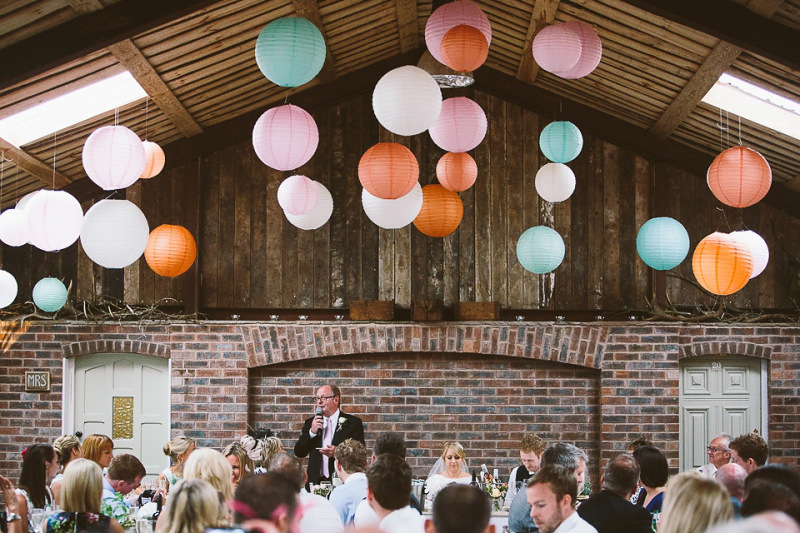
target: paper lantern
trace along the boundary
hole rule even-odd
[[[145,167],[139,179],[148,179],[156,176],[163,170],[165,163],[165,155],[163,149],[156,143],[149,141],[144,141],[142,142],[145,152]]]
[[[741,146],[737,146],[724,151],[716,157],[710,166],[707,173],[707,182],[714,196],[723,203],[730,206],[742,208],[750,206],[764,198],[770,188],[772,180],[771,168],[765,158],[759,153],[751,149]]]
[[[767,265],[769,260],[769,249],[767,244],[763,238],[755,232],[750,230],[744,231],[733,231],[730,235],[736,239],[750,250],[753,261],[753,271],[750,276],[750,280],[763,272]]]
[[[319,138],[318,128],[312,116],[300,107],[288,104],[269,109],[259,117],[253,129],[252,141],[256,154],[263,163],[276,170],[287,171],[296,169],[308,162],[317,149]]]
[[[23,209],[16,208],[6,210],[0,214],[0,241],[9,246],[18,247],[28,243],[30,239],[30,233],[27,212]]]
[[[431,237],[444,237],[451,234],[459,225],[463,216],[463,202],[457,193],[448,190],[438,184],[431,184],[422,188],[423,196],[423,202],[421,210],[413,222],[417,229],[422,233]]]
[[[55,312],[62,308],[66,302],[68,294],[65,286],[59,279],[48,277],[40,280],[34,287],[32,293],[33,300],[36,306],[43,311],[48,312]]]
[[[277,194],[278,202],[284,211],[293,215],[302,215],[307,213],[313,208],[317,201],[318,195],[318,189],[314,181],[307,177],[302,175],[295,175],[288,178],[281,183],[278,189]]]
[[[472,186],[476,180],[478,172],[477,164],[469,154],[464,152],[446,152],[439,160],[436,167],[436,176],[440,183],[445,189],[456,192],[460,192],[466,190]]]
[[[62,190],[42,190],[30,199],[25,208],[28,215],[28,223],[30,234],[30,243],[44,251],[51,251],[62,250],[73,244],[79,238],[83,217],[83,212],[78,200],[68,193]]]
[[[552,73],[567,72],[576,67],[581,58],[582,48],[581,40],[575,28],[562,23],[558,23],[547,26],[538,33],[532,43],[532,51],[534,59],[542,69]]]
[[[190,232],[184,226],[164,224],[154,229],[150,234],[144,253],[145,259],[148,265],[156,274],[166,277],[176,277],[187,271],[195,261],[196,255],[196,243]]]
[[[441,42],[448,31],[457,26],[462,25],[470,26],[479,30],[485,38],[488,47],[491,43],[492,37],[492,31],[488,18],[478,5],[468,0],[461,0],[446,3],[433,11],[426,24],[425,31],[425,39],[428,50],[440,63],[445,63],[441,54]]]
[[[564,164],[558,163],[547,163],[538,171],[535,180],[535,186],[538,193],[544,200],[553,203],[561,202],[567,199],[571,196],[575,189],[576,179],[572,170]]]
[[[487,133],[487,120],[484,112],[480,105],[466,97],[455,97],[444,100],[438,119],[430,126],[429,133],[434,143],[441,148],[449,152],[466,152],[475,148],[481,143]]]
[[[4,270],[0,270],[0,308],[4,308],[10,305],[15,300],[18,293],[18,285],[14,276],[10,273]]]
[[[416,66],[408,65],[391,70],[379,80],[373,92],[372,104],[374,113],[377,119],[384,128],[398,135],[409,136],[420,133],[430,128],[438,118],[442,105],[442,96],[440,87],[430,74]]]
[[[544,274],[555,270],[563,261],[565,254],[565,247],[562,237],[552,228],[545,226],[536,226],[525,230],[518,240],[516,250],[518,260],[525,269],[536,274]]]
[[[333,202],[332,197],[328,189],[320,183],[315,181],[317,188],[317,201],[314,207],[307,213],[303,215],[294,215],[284,212],[287,219],[291,224],[303,230],[315,230],[327,223],[331,216],[333,211]]]
[[[461,72],[470,72],[481,66],[487,60],[489,46],[484,36],[477,28],[466,25],[459,25],[449,29],[442,39],[440,51],[444,64],[454,70]]]
[[[16,207],[18,209],[24,210],[31,199],[36,195],[47,189],[40,189],[35,191],[28,193],[18,200]]]
[[[734,237],[724,233],[716,232],[702,239],[695,249],[692,260],[692,266],[694,274],[699,284],[711,293],[719,295],[728,295],[736,292],[745,286],[753,271],[752,255],[749,248]]]
[[[637,252],[644,263],[656,270],[669,270],[679,265],[685,258],[688,253],[690,242],[687,231],[681,223],[669,217],[656,217],[645,222],[639,230],[636,241]]]
[[[396,229],[404,227],[411,223],[418,215],[422,207],[423,201],[422,187],[417,182],[413,189],[406,195],[396,199],[387,199],[379,198],[369,193],[366,189],[362,189],[362,205],[365,213],[370,220],[378,226],[385,229]]]
[[[131,130],[123,126],[105,126],[94,131],[84,143],[82,154],[83,166],[89,178],[104,190],[112,190],[123,189],[134,183],[143,173],[145,169],[145,149],[139,137]]]
[[[583,138],[579,129],[572,123],[568,121],[556,121],[549,124],[542,130],[539,140],[539,145],[544,155],[551,161],[557,163],[566,163],[575,159],[581,152],[583,145]]]
[[[366,151],[359,162],[358,174],[361,185],[373,195],[385,199],[394,199],[408,194],[417,182],[419,175],[419,167],[416,159],[411,151],[404,146],[397,143],[378,143]]]
[[[571,21],[563,24],[573,30],[579,37],[581,44],[581,55],[576,65],[566,71],[561,71],[554,73],[558,76],[567,79],[576,79],[584,77],[590,74],[598,65],[602,57],[602,43],[597,33],[591,25],[582,21]]]
[[[314,24],[306,19],[298,17],[284,17],[273,21],[263,28],[256,41],[255,52],[256,63],[266,78],[277,85],[284,87],[297,87],[310,81],[322,70],[326,57],[326,46],[322,34]]]
[[[148,243],[149,233],[148,221],[138,206],[127,200],[104,199],[94,204],[84,216],[80,237],[83,250],[92,261],[106,268],[113,269],[123,268],[133,263],[141,257]]]

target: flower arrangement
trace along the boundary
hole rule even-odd
[[[484,483],[484,489],[493,502],[493,510],[498,511],[502,510],[502,506],[508,491],[508,484],[501,482]]]

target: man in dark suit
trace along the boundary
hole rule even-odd
[[[628,501],[636,489],[640,473],[639,467],[632,455],[623,454],[615,457],[610,460],[601,479],[602,490],[580,505],[577,511],[580,516],[600,533],[652,533],[652,519],[650,513],[642,507],[632,504]]]
[[[314,399],[315,409],[315,416],[306,419],[300,436],[294,448],[294,455],[301,458],[308,456],[308,482],[314,484],[324,481],[330,481],[335,470],[334,465],[334,456],[335,446],[349,438],[359,441],[364,445],[364,436],[363,423],[358,417],[344,413],[340,409],[341,396],[339,388],[335,385],[324,385],[317,389]]]

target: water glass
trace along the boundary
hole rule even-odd
[[[148,518],[141,518],[136,521],[136,533],[154,533],[154,525],[152,520]]]

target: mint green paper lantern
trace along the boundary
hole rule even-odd
[[[669,217],[656,217],[645,222],[639,230],[636,241],[637,252],[644,263],[656,270],[669,270],[677,266],[684,260],[688,253],[690,244],[688,233],[680,222]]]
[[[33,300],[37,307],[43,311],[48,312],[55,312],[62,308],[66,302],[67,298],[67,289],[61,281],[55,278],[49,277],[40,280],[34,287],[32,293]]]
[[[517,243],[517,258],[526,270],[538,274],[544,274],[552,271],[560,265],[565,255],[565,246],[562,238],[554,229],[544,226],[537,226],[528,229],[521,235]]]
[[[305,18],[295,17],[285,17],[270,22],[260,33],[255,46],[255,57],[259,68],[270,81],[282,87],[296,87],[311,81],[321,70],[326,58],[326,45],[321,32],[314,24]]]
[[[556,121],[547,125],[541,133],[539,141],[540,148],[545,156],[551,161],[557,163],[566,163],[575,159],[581,152],[583,145],[583,138],[579,129],[572,123],[568,121]]]

